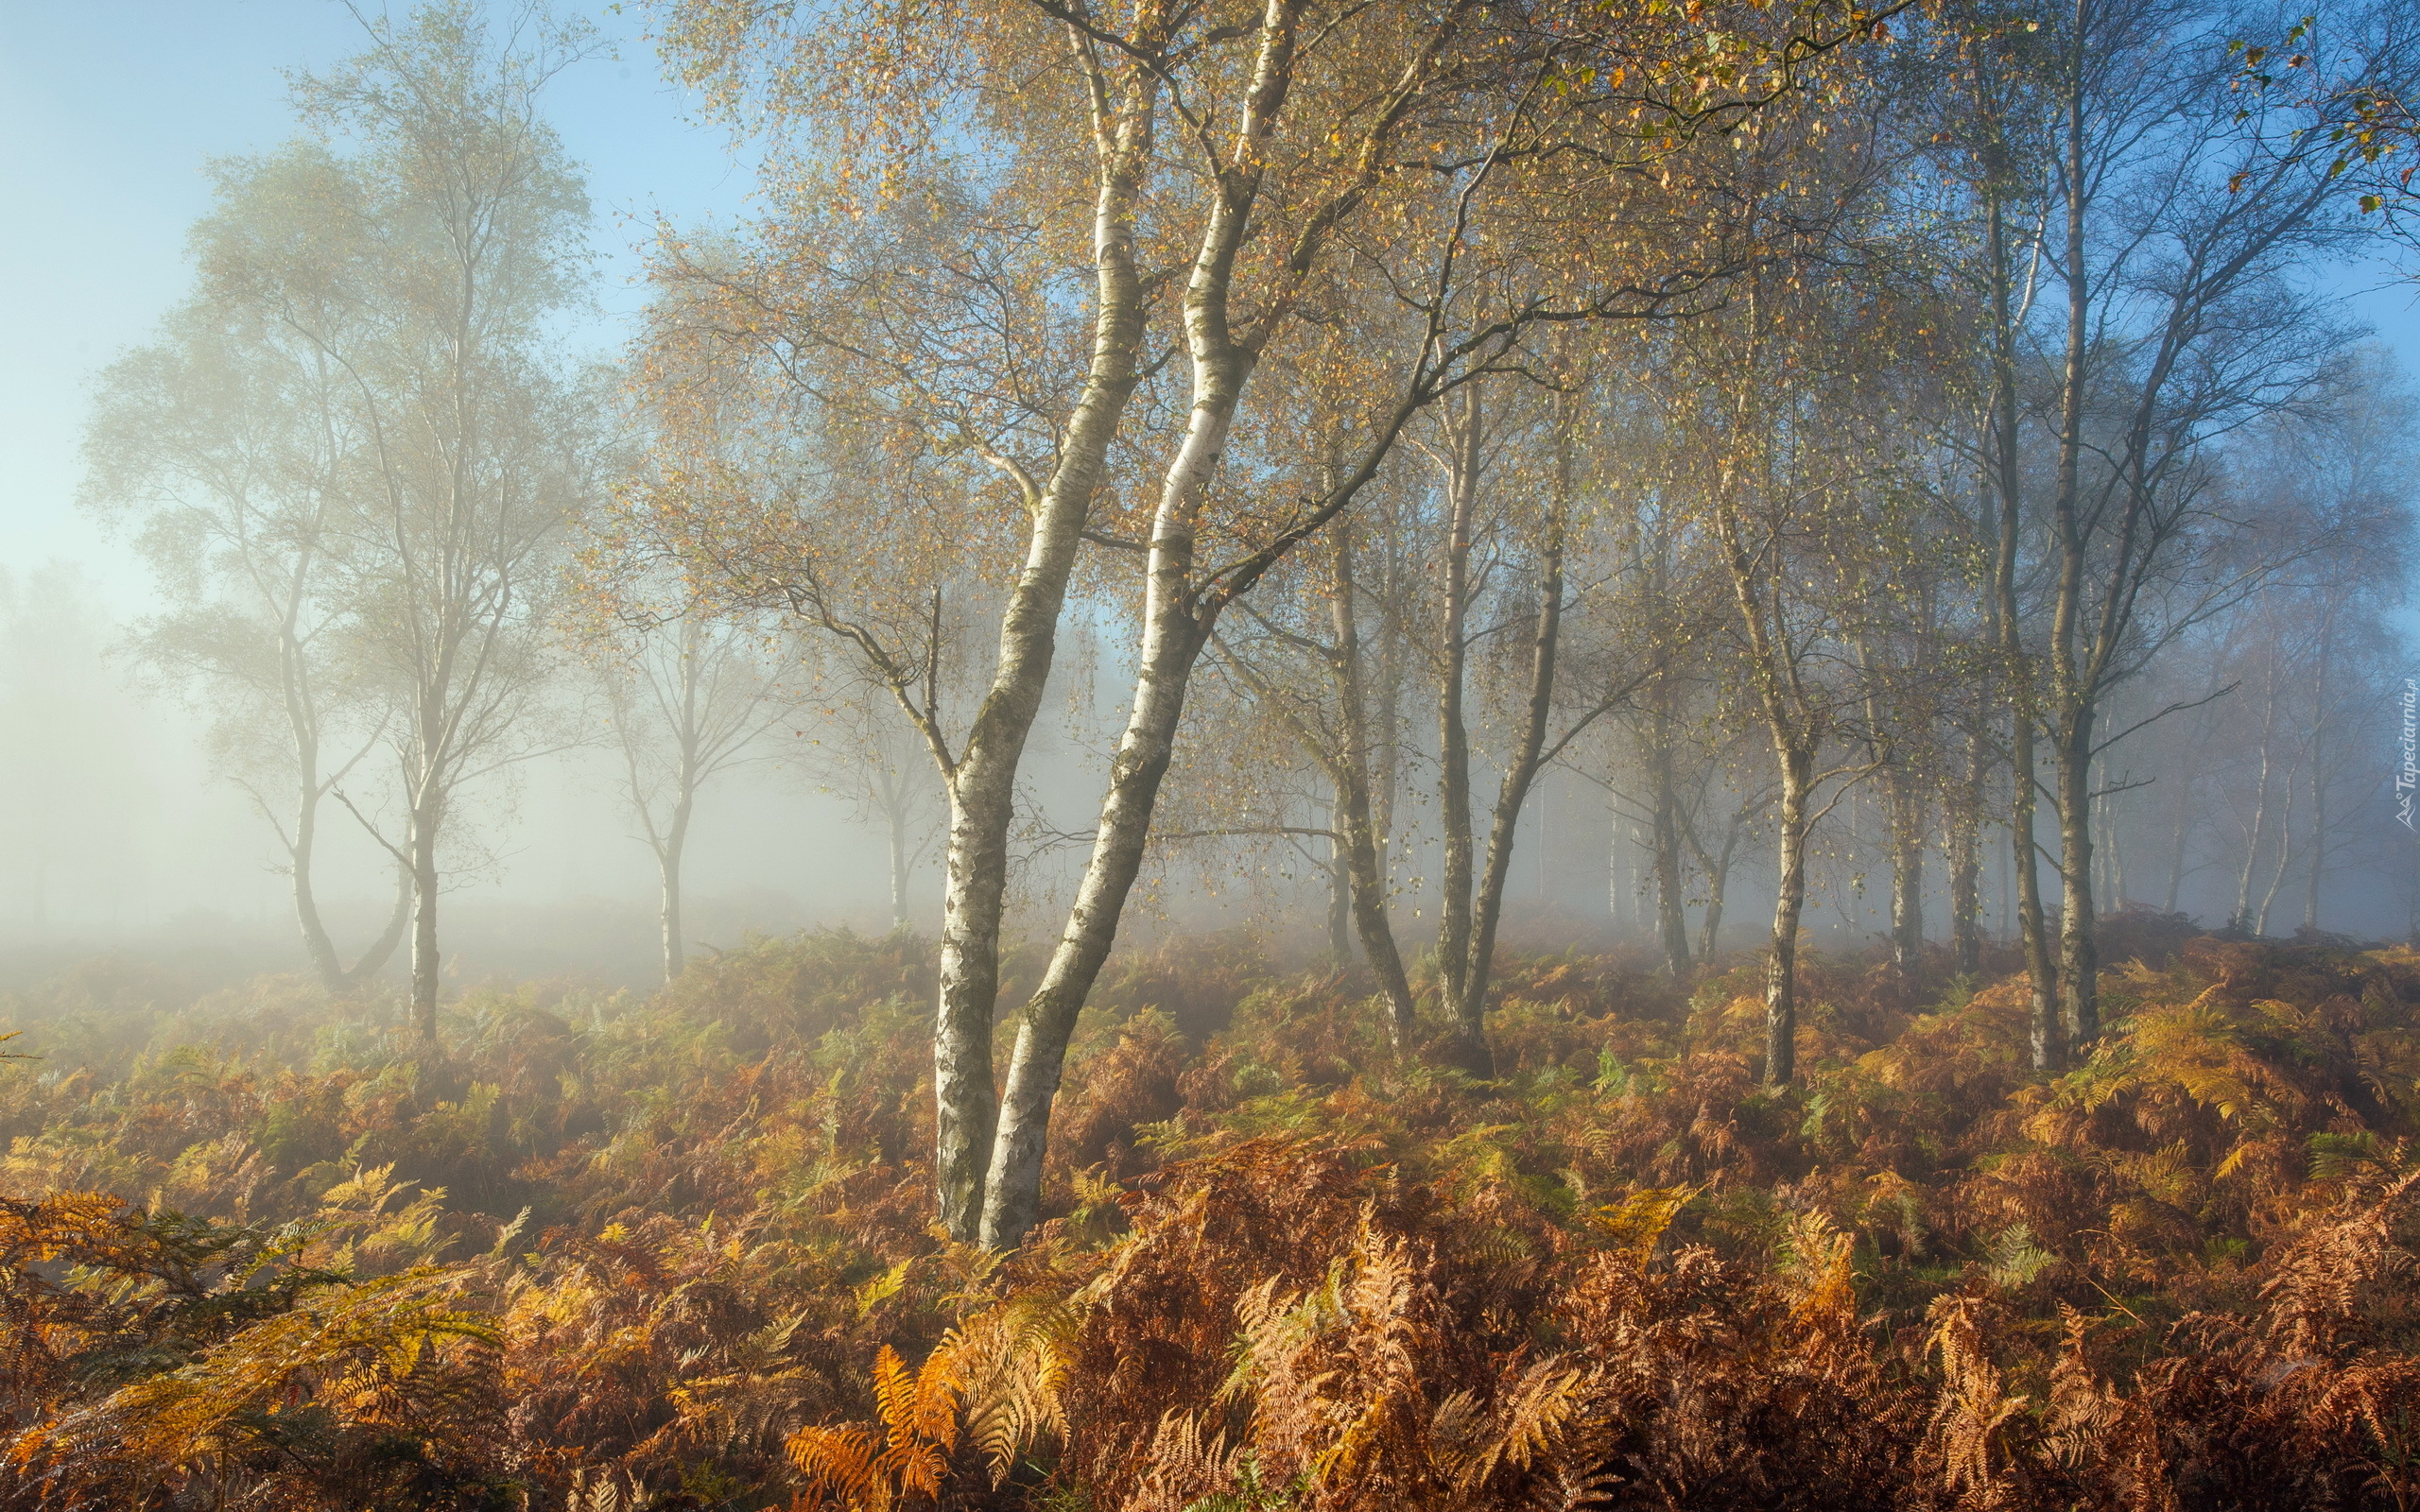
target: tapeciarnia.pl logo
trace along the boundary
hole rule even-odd
[[[2407,678],[2404,681],[2399,739],[2400,762],[2394,780],[2397,818],[2410,830],[2420,832],[2414,814],[2415,789],[2420,789],[2420,679]]]

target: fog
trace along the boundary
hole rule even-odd
[[[10,286],[35,291],[0,352],[0,441],[13,460],[0,490],[6,784],[19,799],[0,837],[0,945],[18,978],[93,952],[213,950],[247,969],[298,970],[290,858],[277,832],[282,799],[247,797],[259,773],[228,751],[219,691],[142,654],[139,636],[166,608],[160,560],[143,556],[141,509],[79,507],[99,376],[196,296],[198,232],[224,163],[310,136],[289,86],[360,51],[381,13],[296,0],[228,7],[12,8],[0,88],[11,154],[0,174],[20,232],[0,251]],[[660,879],[574,629],[549,628],[561,666],[541,698],[562,730],[462,789],[444,844],[442,971],[450,984],[564,971],[638,987],[657,974]],[[601,6],[567,10],[596,28],[533,96],[587,202],[564,253],[575,285],[538,318],[559,369],[631,361],[655,297],[645,282],[654,220],[710,241],[769,209],[755,191],[763,146],[667,78],[639,18]],[[689,941],[710,951],[754,933],[894,924],[889,825],[830,764],[824,695],[792,691],[798,703],[700,789],[683,865]],[[2234,798],[2172,822],[2141,799],[2110,818],[2136,863],[2117,902],[2181,909],[2212,925],[2305,887],[2325,928],[2379,936],[2410,928],[2409,856],[2393,849],[2391,789],[2378,783],[2396,739],[2398,710],[2376,697],[2342,714],[2360,753],[2332,826],[2349,836],[2332,870],[2304,883]],[[1521,803],[1502,902],[1509,939],[1650,942],[1655,936],[1655,840],[1636,803],[1637,748],[1611,719],[1541,775]],[[1046,943],[1073,894],[1138,662],[1131,608],[1098,580],[1075,591],[1101,643],[1078,668],[1055,667],[1021,771],[1011,919],[1014,937]],[[1129,942],[1167,929],[1251,928],[1310,954],[1327,939],[1331,856],[1276,834],[1325,802],[1310,785],[1256,794],[1258,838],[1155,841],[1150,882],[1122,928]],[[1806,926],[1815,939],[1854,950],[1889,934],[1880,794],[1868,782],[1839,801],[1830,849],[1815,856]],[[2343,351],[2367,338],[2392,386],[2420,359],[2410,279],[2394,251],[2365,250],[2315,262],[2296,276],[2325,298]],[[336,944],[348,954],[380,933],[394,900],[393,859],[353,816],[331,809],[316,841],[314,890]],[[1445,840],[1415,787],[1434,781],[1435,744],[1424,692],[1404,715],[1404,817],[1392,854],[1392,910],[1411,939],[1435,928]],[[905,921],[928,936],[942,924],[938,783],[919,771]],[[1758,833],[1735,861],[1726,949],[1752,942],[1779,873]],[[2108,758],[2120,786],[2221,737],[2171,720]],[[1980,867],[1980,915],[2000,938],[2014,934],[2005,860]],[[1954,905],[1938,859],[1911,895],[1939,919]],[[1512,726],[1501,716],[1478,738],[1489,761],[1504,758]],[[2245,683],[2220,728],[2240,733],[2253,714]],[[986,667],[992,626],[976,626],[969,677]],[[946,717],[964,723],[978,691],[962,686]],[[2240,867],[2222,832],[2253,823]],[[2238,654],[2211,630],[2210,666]],[[2409,627],[2408,608],[2394,596],[2383,623]]]
[[[128,663],[126,630],[92,573],[78,563],[0,574],[0,781],[31,797],[0,836],[0,958],[19,981],[94,953],[207,952],[226,957],[228,971],[299,969],[290,879],[271,826],[209,755],[206,710]],[[467,796],[479,844],[446,884],[448,979],[458,985],[528,975],[580,974],[620,987],[656,980],[657,871],[621,786],[620,755],[594,730],[585,745],[530,761]],[[831,926],[880,933],[891,927],[887,834],[847,793],[834,791],[797,720],[779,721],[702,796],[686,862],[692,935],[700,950],[736,943],[747,935]],[[364,830],[350,821],[329,827],[316,863],[323,909],[348,953],[376,934],[393,902],[392,864]],[[911,919],[927,933],[939,922],[940,890],[932,825],[917,826]],[[1079,799],[1084,770],[1067,718],[1061,739],[1038,741],[1037,780]]]

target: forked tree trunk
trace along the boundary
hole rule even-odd
[[[325,990],[344,991],[375,975],[392,955],[403,938],[411,890],[408,869],[399,880],[398,899],[387,926],[349,969],[344,965],[326,928],[316,900],[315,862],[319,812],[333,782],[320,777],[318,727],[295,626],[301,601],[299,596],[289,604],[280,636],[281,683],[298,765],[294,828],[288,847],[293,903],[307,957]],[[298,585],[307,575],[316,554],[305,550],[296,573]]]
[[[1718,954],[1724,913],[1728,873],[1744,828],[1743,822],[1735,817],[1728,828],[1722,845],[1707,868],[1707,899],[1701,922],[1697,958],[1702,962],[1712,962]]]
[[[347,971],[345,982],[346,988],[355,987],[376,975],[401,946],[407,929],[414,889],[409,869],[398,864],[396,896],[387,922],[378,936]]]
[[[348,975],[328,935],[316,902],[314,876],[317,814],[320,794],[315,761],[306,748],[302,753],[302,766],[294,830],[289,850],[289,870],[295,912],[307,955],[323,987],[331,992],[341,991],[348,984]]]
[[[313,969],[326,989],[332,992],[347,991],[376,976],[402,944],[408,925],[414,890],[411,868],[398,861],[396,898],[381,932],[350,967],[343,966],[316,904],[313,857],[316,842],[316,792],[309,792],[299,808],[292,855],[293,896],[298,921]]]
[[[1485,1036],[1485,1012],[1494,949],[1500,923],[1507,878],[1517,837],[1519,815],[1541,769],[1552,707],[1562,618],[1565,519],[1568,480],[1555,490],[1542,544],[1528,705],[1512,759],[1504,775],[1493,814],[1486,857],[1459,987],[1450,1003],[1456,1022],[1459,1060],[1477,1076],[1493,1075],[1493,1059]]]
[[[1002,1096],[983,1200],[980,1241],[993,1248],[1017,1246],[1037,1218],[1049,1117],[1075,1020],[1114,942],[1125,899],[1140,868],[1159,788],[1169,765],[1190,677],[1213,626],[1194,613],[1192,572],[1201,508],[1255,358],[1235,344],[1227,326],[1226,301],[1235,255],[1249,224],[1250,196],[1222,192],[1214,201],[1184,301],[1193,398],[1184,438],[1165,477],[1150,529],[1141,651],[1130,717],[1115,754],[1092,852],[1060,940],[1021,1021]],[[1275,48],[1291,60],[1291,23],[1268,32],[1245,116],[1246,143],[1271,129],[1289,76],[1270,72]]]
[[[1100,165],[1094,217],[1097,302],[1094,343],[1085,381],[1050,476],[1037,491],[1028,552],[1003,615],[994,675],[947,781],[949,812],[934,1048],[937,1124],[935,1168],[942,1224],[954,1240],[972,1243],[982,1233],[987,1175],[993,1160],[998,1113],[992,1052],[999,971],[999,944],[1017,772],[1053,663],[1057,625],[1092,497],[1102,480],[1108,450],[1137,381],[1145,298],[1134,262],[1133,208],[1142,165],[1149,154],[1155,91],[1139,85],[1139,95],[1102,129],[1115,133]],[[1081,66],[1086,47],[1071,42]]]
[[[1115,752],[1092,852],[1066,923],[1039,987],[1024,1009],[1002,1096],[980,1229],[982,1244],[994,1248],[1014,1247],[1037,1220],[1049,1116],[1078,1014],[1113,945],[1123,904],[1142,864],[1158,791],[1169,765],[1190,677],[1210,627],[1195,619],[1191,602],[1191,573],[1200,502],[1224,445],[1251,361],[1241,354],[1221,352],[1196,360],[1195,404],[1178,456],[1171,465],[1152,528],[1144,634],[1132,713]]]
[[[1271,0],[1261,24],[1258,56],[1237,116],[1234,165],[1220,174],[1184,294],[1184,321],[1193,396],[1183,439],[1163,481],[1149,537],[1142,643],[1129,720],[1115,751],[1088,865],[1044,978],[1022,1015],[1005,1087],[984,1198],[980,1242],[995,1249],[1019,1245],[1037,1218],[1050,1110],[1078,1014],[1115,940],[1121,911],[1142,863],[1159,787],[1168,768],[1189,683],[1225,598],[1198,596],[1193,569],[1202,507],[1259,351],[1230,329],[1228,304],[1236,259],[1251,232],[1266,139],[1275,130],[1294,77],[1297,12],[1288,0]],[[1409,397],[1396,406],[1386,431],[1322,507],[1340,513],[1370,480],[1415,402]],[[1240,572],[1229,588],[1243,592],[1257,574]],[[1264,320],[1254,340],[1265,340],[1273,328]],[[1264,572],[1284,546],[1260,558]]]
[[[1720,848],[1709,853],[1693,823],[1685,823],[1682,833],[1707,881],[1707,897],[1698,936],[1697,958],[1700,963],[1711,963],[1718,949],[1727,889],[1728,872],[1745,830],[1762,804],[1737,806],[1728,817]]]

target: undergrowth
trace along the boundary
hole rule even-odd
[[[447,1060],[416,1059],[385,1005],[268,979],[180,1004],[138,970],[96,963],[7,1005],[28,1058],[0,1067],[1,1505],[69,1508],[990,1508],[1057,1512],[1427,1508],[2409,1508],[2420,1505],[2420,954],[2172,936],[2104,980],[2114,1026],[2086,1061],[2056,1078],[2029,1072],[2021,983],[1964,983],[1843,959],[1812,962],[1797,1088],[1760,1089],[1753,967],[1682,989],[1628,956],[1533,956],[1505,963],[1490,1083],[1394,1057],[1368,981],[1281,971],[1241,939],[1190,939],[1124,962],[1088,1009],[1054,1123],[1046,1226],[1013,1256],[948,1245],[931,1228],[928,952],[918,940],[817,934],[722,953],[650,999],[551,983],[472,993],[449,1007]]]

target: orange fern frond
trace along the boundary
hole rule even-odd
[[[797,1429],[788,1436],[784,1448],[792,1465],[806,1482],[801,1493],[811,1504],[828,1498],[848,1508],[889,1506],[889,1483],[882,1461],[884,1447],[882,1439],[867,1429],[854,1426],[836,1428],[810,1425]]]

